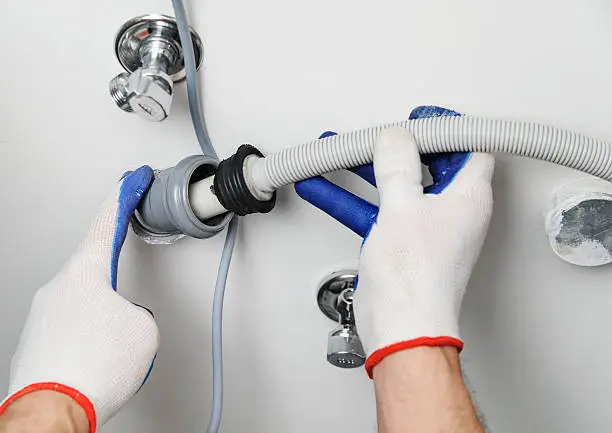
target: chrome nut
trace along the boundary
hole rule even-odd
[[[330,332],[328,337],[327,358],[328,362],[338,367],[345,368],[356,368],[361,366],[365,363],[366,355],[361,342],[354,325],[340,325]]]
[[[172,101],[173,91],[173,82],[167,74],[158,70],[152,71],[145,69],[139,69],[128,76],[127,82],[127,91],[128,95],[127,100],[132,111],[144,118],[151,121],[161,121],[168,117]]]

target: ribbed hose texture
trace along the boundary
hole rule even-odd
[[[253,191],[272,192],[283,186],[315,176],[341,169],[354,167],[372,162],[373,146],[381,131],[392,126],[400,126],[408,129],[415,137],[420,153],[465,152],[507,153],[547,161],[579,170],[612,182],[612,161],[611,154],[612,144],[559,128],[533,123],[462,116],[429,118],[402,121],[337,135],[291,147],[270,155],[253,164],[251,176]]]

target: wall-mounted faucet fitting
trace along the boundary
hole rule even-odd
[[[175,18],[163,15],[145,15],[130,20],[121,27],[115,39],[115,53],[120,63],[127,72],[121,73],[110,81],[109,90],[112,98],[121,109],[127,112],[133,112],[150,121],[162,121],[169,115],[173,94],[173,84],[183,80],[186,76],[184,68],[183,51]],[[195,31],[191,29],[192,40],[198,69],[201,64],[203,56],[203,48],[201,40]]]
[[[327,359],[332,365],[343,368],[354,368],[362,366],[365,362],[366,355],[357,332],[353,310],[353,293],[357,275],[357,271],[343,271],[334,273],[327,277],[319,287],[317,298],[317,302],[322,312],[329,318],[337,322],[338,326],[329,333],[327,349]]]

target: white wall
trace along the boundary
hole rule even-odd
[[[273,150],[316,137],[324,129],[349,130],[405,117],[418,104],[440,104],[469,114],[539,120],[612,140],[612,63],[610,51],[612,6],[607,0],[559,1],[362,1],[190,1],[193,24],[205,41],[204,94],[210,132],[221,155],[228,155],[243,141]],[[171,118],[156,125],[118,111],[107,94],[107,83],[120,69],[112,51],[115,30],[127,19],[147,11],[171,13],[170,0],[42,1],[4,0],[1,36],[4,56],[0,89],[0,200],[2,204],[0,260],[0,388],[6,388],[10,360],[33,293],[56,272],[80,240],[97,206],[124,170],[146,162],[161,169],[198,150],[187,113],[184,86],[178,87]],[[495,179],[496,206],[491,231],[467,293],[461,319],[466,365],[493,432],[609,432],[612,341],[611,291],[612,268],[583,269],[562,262],[549,250],[540,213],[554,186],[579,174],[538,162],[500,156]],[[225,321],[226,394],[223,430],[259,432],[375,431],[372,386],[363,371],[343,371],[329,366],[324,359],[326,335],[333,325],[318,312],[314,299],[315,285],[329,271],[356,266],[360,239],[297,199],[290,189],[280,192],[278,207],[271,215],[244,218],[229,284]],[[120,267],[120,293],[155,310],[163,340],[153,375],[144,390],[107,427],[108,432],[201,432],[208,418],[211,382],[209,354],[211,291],[223,239],[184,240],[171,247],[150,247],[130,237]]]

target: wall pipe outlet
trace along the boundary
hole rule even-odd
[[[156,243],[166,243],[163,239],[171,241],[182,234],[192,237],[202,239],[211,237],[222,231],[232,218],[232,214],[218,208],[220,215],[206,219],[199,219],[191,206],[189,194],[190,186],[210,177],[215,173],[218,163],[216,159],[202,155],[193,155],[182,160],[174,167],[159,172],[141,203],[133,222],[135,230],[143,239]]]

